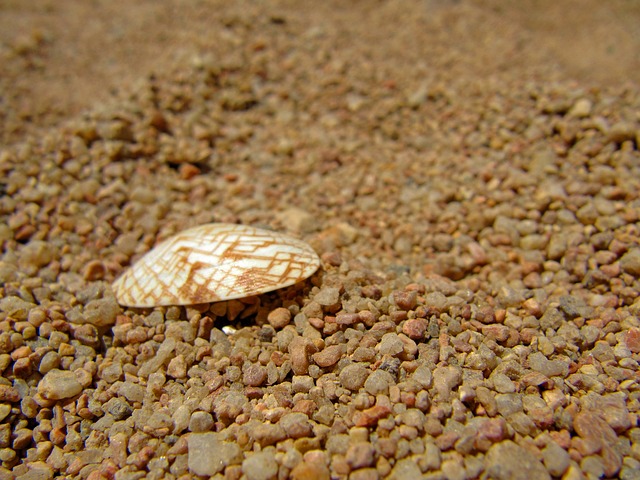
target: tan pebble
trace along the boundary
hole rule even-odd
[[[422,340],[425,336],[428,326],[428,322],[424,319],[419,318],[415,319],[410,319],[404,322],[402,329],[402,332],[410,338],[414,340]]]
[[[267,369],[261,365],[257,364],[251,364],[244,370],[243,375],[243,381],[245,385],[255,387],[263,385],[267,378]]]
[[[289,351],[291,358],[291,364],[293,372],[297,375],[307,375],[310,362],[309,358],[312,354],[317,352],[317,348],[310,339],[303,337],[296,337],[291,342],[289,346]]]
[[[542,314],[542,310],[540,305],[538,301],[532,298],[531,298],[523,302],[523,307],[526,311],[527,313],[536,317],[538,317]]]
[[[102,261],[98,260],[93,260],[88,263],[85,267],[83,273],[84,279],[90,281],[94,281],[103,279],[106,273],[106,268]]]
[[[627,347],[632,353],[640,353],[640,328],[631,327],[626,333],[624,337],[624,340]]]
[[[362,322],[366,327],[370,328],[376,323],[377,319],[376,315],[372,312],[368,310],[365,310],[358,313],[359,317]]]
[[[316,462],[309,463],[305,462],[301,462],[289,473],[292,480],[330,480],[330,473],[328,468],[324,463]]]
[[[356,427],[357,426],[371,427],[377,425],[378,421],[388,416],[393,411],[387,406],[377,405],[358,413],[354,417]]]
[[[291,313],[288,309],[283,307],[279,307],[271,311],[268,315],[267,319],[269,323],[273,328],[277,329],[281,329],[290,323],[291,317]]]
[[[32,352],[31,348],[28,346],[23,346],[16,349],[11,353],[11,357],[14,361],[23,358],[28,357]]]
[[[78,381],[74,373],[66,370],[51,369],[40,381],[38,385],[38,393],[48,400],[57,400],[74,397],[82,391],[82,386]]]
[[[179,173],[181,178],[185,180],[189,180],[194,177],[200,174],[201,170],[196,166],[190,163],[184,163],[179,166]]]
[[[482,333],[489,338],[494,340],[498,342],[504,342],[509,338],[510,328],[503,325],[495,324],[493,325],[487,325],[482,328]]]
[[[53,428],[49,434],[49,439],[54,445],[58,445],[59,446],[63,444],[66,438],[66,434],[64,432],[61,428]]]
[[[33,370],[31,362],[29,358],[20,358],[14,362],[13,369],[13,373],[16,377],[21,378],[25,378],[31,375]]]
[[[323,329],[325,324],[324,320],[320,318],[314,317],[312,317],[308,319],[309,323],[315,328],[319,329]]]
[[[304,413],[309,418],[317,408],[317,404],[312,400],[308,399],[304,399],[297,402],[294,406],[292,410],[293,412],[297,412]]]
[[[0,384],[0,401],[16,402],[20,401],[20,397],[19,393],[15,388],[5,385]]]
[[[338,267],[342,264],[342,257],[340,252],[334,251],[329,252],[325,252],[321,257],[323,263],[329,265],[333,266]]]
[[[75,347],[67,343],[61,343],[59,347],[58,348],[58,354],[61,356],[70,356],[74,355],[75,351]]]
[[[360,320],[360,315],[357,313],[349,313],[341,312],[336,315],[335,320],[338,325],[344,325],[349,326],[358,323]]]
[[[174,378],[179,379],[186,378],[187,372],[187,366],[186,361],[184,355],[178,355],[171,359],[167,368],[167,375]]]
[[[317,365],[324,368],[329,367],[336,364],[340,359],[343,354],[343,347],[340,345],[334,345],[327,347],[320,352],[314,354],[313,357],[314,360]]]
[[[74,375],[75,373],[76,378],[83,388],[86,388],[92,384],[93,378],[90,372],[89,372],[83,368],[82,368],[75,370]]]
[[[410,291],[395,291],[392,296],[395,304],[401,309],[407,311],[411,310],[416,307],[417,301],[417,291],[414,290]]]

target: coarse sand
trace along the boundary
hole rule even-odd
[[[333,479],[640,479],[640,4],[630,0],[533,0],[248,1],[0,0],[0,480],[66,478],[98,480],[221,478],[236,480]],[[137,309],[118,306],[110,284],[149,249],[178,231],[209,222],[241,223],[285,232],[310,244],[321,257],[323,267],[307,281],[263,295],[217,303]]]

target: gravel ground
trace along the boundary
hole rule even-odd
[[[640,478],[640,166],[639,7],[629,2],[567,2],[566,12],[548,2],[448,1],[294,2],[142,2],[126,12],[118,2],[60,2],[36,2],[28,13],[20,2],[0,1],[1,30],[0,121],[2,128],[0,221],[0,478],[165,479],[204,477],[235,479],[545,479]],[[110,283],[157,242],[185,228],[214,221],[271,227],[306,240],[321,255],[323,266],[311,279],[289,288],[248,299],[194,306],[128,310],[117,305]]]

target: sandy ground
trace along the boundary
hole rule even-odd
[[[142,1],[132,5],[127,1],[63,2],[40,0],[29,2],[3,0],[0,5],[0,57],[4,66],[1,78],[2,102],[0,106],[2,139],[5,143],[17,140],[37,127],[53,125],[111,97],[116,92],[126,92],[130,84],[151,74],[161,74],[170,65],[207,52],[210,45],[218,40],[221,28],[233,17],[242,17],[247,6],[228,7],[224,2]],[[517,70],[524,65],[552,67],[565,78],[584,82],[588,85],[602,86],[640,80],[640,33],[637,26],[638,6],[632,1],[601,2],[573,0],[562,2],[525,0],[521,2],[485,1],[461,2],[441,0],[429,0],[413,7],[426,12],[430,25],[421,40],[440,48],[449,47],[464,62],[472,62],[474,75],[494,74],[501,70]],[[402,13],[386,14],[387,10],[403,9],[401,5],[372,4],[303,6],[298,2],[273,2],[268,9],[276,14],[286,12],[312,25],[327,22],[357,22],[369,10],[383,18],[388,14],[395,23],[384,25],[387,35],[395,36],[402,27]],[[485,64],[474,61],[483,56],[492,56],[492,61]]]
[[[287,479],[640,478],[639,378],[640,342],[640,154],[640,7],[634,1],[372,1],[336,2],[108,1],[0,1],[0,241],[3,247],[0,262],[0,478],[174,478]],[[119,306],[109,284],[160,240],[188,227],[209,222],[245,223],[281,230],[308,242],[322,258],[322,270],[297,286],[250,299],[194,306],[129,309]]]

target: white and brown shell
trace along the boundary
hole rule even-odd
[[[229,300],[264,293],[292,285],[310,276],[318,269],[320,262],[316,253],[308,244],[284,234],[244,225],[214,223],[199,226],[179,233],[162,242],[146,254],[113,283],[114,294],[121,305],[132,307],[150,307],[166,305],[185,305]]]

